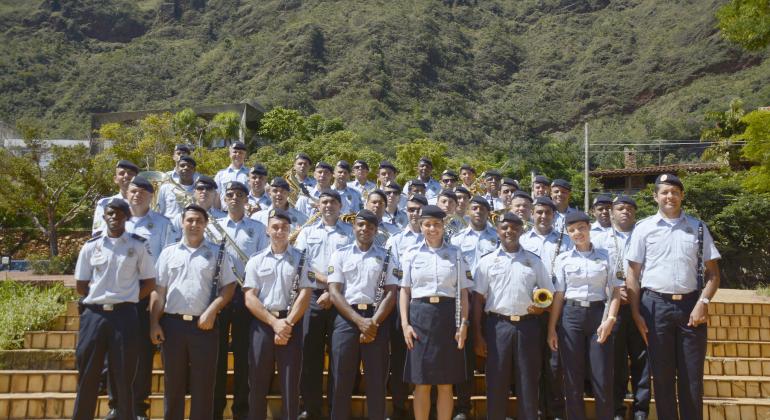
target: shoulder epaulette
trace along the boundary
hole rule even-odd
[[[87,241],[88,242],[86,243],[95,241],[101,238],[102,234],[101,235],[101,231],[97,231],[99,232],[95,232],[94,236]]]
[[[491,251],[490,251],[480,256],[479,259],[483,258],[490,254],[491,254],[496,251],[498,250],[496,249]]]
[[[142,242],[146,242],[146,238],[143,237],[137,234],[133,233],[129,236],[131,236],[131,238],[138,240]]]

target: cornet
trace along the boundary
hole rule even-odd
[[[534,305],[540,308],[546,308],[552,305],[553,299],[553,295],[551,291],[547,289],[543,288],[538,288],[533,293],[533,301]]]

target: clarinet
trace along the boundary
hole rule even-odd
[[[385,283],[387,276],[388,268],[391,256],[392,247],[388,249],[385,257],[383,265],[383,269],[375,291],[375,300],[374,304],[375,308],[379,308],[380,304],[383,299]]]
[[[304,249],[301,254],[301,255],[297,271],[293,279],[289,297],[289,303],[286,311],[290,311],[297,299],[299,292],[299,285],[302,272],[305,262],[307,249]]]
[[[554,268],[555,270],[555,263],[556,259],[560,253],[564,235],[564,231],[566,223],[561,226],[559,238],[558,238],[556,250],[552,259],[551,268],[551,277],[554,284],[556,283],[556,278]]]
[[[218,290],[219,278],[221,275],[221,266],[224,258],[225,250],[225,239],[223,238],[220,243],[213,278],[213,282],[211,290],[210,298],[209,303],[213,302],[217,298],[218,294]]]
[[[698,240],[697,263],[697,288],[699,291],[703,289],[704,285],[704,278],[703,255],[703,242],[704,230],[702,221],[700,222],[698,228]]]
[[[456,257],[456,291],[455,314],[455,319],[456,329],[459,329],[461,324],[461,313],[462,307],[461,296],[462,298],[461,289],[461,279],[460,272],[461,268],[460,261],[460,255],[459,250],[457,250]]]

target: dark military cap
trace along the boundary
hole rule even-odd
[[[512,198],[522,198],[527,199],[531,203],[534,201],[531,196],[524,191],[520,190],[518,190],[513,193]]]
[[[523,222],[521,218],[517,215],[511,212],[505,212],[502,217],[498,219],[497,224],[500,224],[506,222],[514,223],[519,225],[523,225]]]
[[[243,142],[239,141],[235,141],[237,142],[232,143],[230,147],[235,150],[247,150],[246,147],[246,146]]]
[[[195,160],[190,156],[184,155],[186,156],[182,156],[179,158],[179,162],[186,162],[192,165],[193,166],[197,167],[197,164]]]
[[[597,196],[596,196],[593,201],[592,203],[592,207],[597,205],[598,204],[610,204],[612,203],[612,199],[610,195],[606,194],[601,194]]]
[[[131,213],[129,205],[126,201],[120,198],[112,198],[105,206],[105,208],[112,208],[117,210],[121,210],[127,217],[131,217]]]
[[[534,201],[534,206],[541,205],[547,206],[552,208],[555,212],[556,206],[553,202],[550,197],[544,196],[540,196],[542,197],[537,197]]]
[[[457,202],[457,196],[454,191],[446,189],[443,189],[438,195],[438,197],[444,196],[449,198]]]
[[[301,152],[297,154],[294,159],[295,161],[301,159],[307,161],[308,163],[312,163],[312,161],[308,155],[304,153]]]
[[[637,208],[637,204],[635,200],[631,197],[626,195],[622,195],[615,197],[615,198],[612,202],[613,205],[623,203],[632,205],[636,210]]]
[[[191,153],[191,149],[189,145],[185,144],[177,144],[175,147],[175,151],[179,151],[187,153]]]
[[[415,202],[420,204],[424,206],[428,206],[428,201],[426,197],[424,195],[420,194],[412,194],[408,199],[408,201]]]
[[[154,192],[154,188],[152,184],[145,178],[141,176],[137,176],[132,179],[132,180],[130,184],[142,189],[146,190],[148,192],[152,193]]]
[[[427,205],[421,208],[421,218],[436,218],[442,220],[446,218],[446,213],[437,206],[433,205]]]
[[[384,168],[393,170],[394,172],[398,172],[397,168],[389,161],[385,160],[384,160],[380,162],[378,169],[382,169]]]
[[[270,185],[271,187],[280,188],[281,188],[287,191],[291,191],[291,189],[289,183],[282,177],[276,177],[271,181]]]
[[[420,158],[418,164],[426,164],[432,166],[433,166],[432,161],[431,159],[425,156],[424,156]]]
[[[376,215],[376,214],[369,210],[365,209],[359,211],[356,215],[355,219],[358,220],[360,219],[370,223],[374,225],[374,226],[378,226],[379,225],[379,221]]]
[[[387,203],[387,195],[383,190],[379,189],[375,189],[371,191],[368,196],[371,197],[374,193],[374,195],[378,195],[381,196]]]
[[[458,174],[454,171],[450,169],[447,169],[442,172],[441,177],[448,177],[452,178],[456,180],[458,179]]]
[[[462,186],[459,186],[455,188],[455,194],[464,194],[468,196],[469,197],[471,197],[471,195],[470,191],[466,188]]]
[[[249,193],[248,189],[245,184],[242,183],[238,181],[232,181],[228,183],[227,184],[225,188],[226,191],[231,190],[240,190],[247,194]]]
[[[260,163],[256,163],[252,168],[250,172],[250,173],[259,175],[266,176],[268,175],[268,171],[266,167],[262,164]]]
[[[590,217],[585,213],[581,211],[577,211],[570,213],[565,216],[565,225],[570,225],[574,223],[581,222],[585,222],[590,224]]]
[[[336,163],[336,166],[341,168],[349,172],[351,171],[351,167],[349,163],[345,160],[341,160]]]
[[[533,180],[533,183],[538,183],[548,185],[552,184],[549,178],[543,175],[536,175]]]
[[[389,189],[393,189],[401,192],[402,188],[397,182],[393,181],[388,181],[384,187]]]
[[[488,211],[492,210],[491,206],[488,200],[483,197],[476,195],[471,198],[471,203],[476,203],[485,207]]]
[[[331,197],[341,203],[341,197],[339,193],[337,191],[333,190],[325,190],[327,191],[322,191],[319,196],[319,199],[325,196]]]
[[[321,161],[319,161],[315,166],[316,169],[325,169],[331,171],[329,172],[333,172],[333,167],[329,164],[325,162]]]
[[[277,218],[282,219],[289,223],[290,224],[292,223],[291,218],[291,217],[288,212],[280,209],[272,208],[274,209],[271,209],[268,215],[268,220],[273,218]]]
[[[655,184],[656,186],[662,184],[677,186],[683,191],[684,190],[684,186],[680,179],[676,175],[670,174],[662,174],[657,177]]]
[[[136,166],[133,162],[126,160],[119,160],[117,163],[116,167],[125,169],[133,171],[133,172],[138,173],[139,169],[137,165]]]
[[[484,178],[493,177],[502,178],[502,176],[501,172],[497,169],[490,169],[488,170],[483,173]]]
[[[196,188],[200,186],[202,186],[208,189],[217,189],[217,185],[213,178],[210,177],[205,175],[200,175],[197,180],[196,179],[195,186]]]
[[[475,168],[474,168],[468,164],[463,164],[460,166],[460,170],[466,170],[476,174],[476,172]]]
[[[421,186],[425,188],[426,186],[424,182],[419,179],[414,179],[410,181],[409,182],[409,187],[416,186]]]
[[[511,178],[507,177],[504,177],[502,181],[502,185],[506,185],[513,186],[518,189],[519,189],[519,185],[517,181]]]
[[[567,181],[563,179],[554,179],[551,184],[551,187],[555,187],[555,186],[559,187],[564,188],[570,191],[572,190],[571,184]]]
[[[369,166],[367,162],[363,160],[359,159],[355,161],[354,162],[354,167],[356,166],[360,166],[366,169],[367,170],[369,170]]]
[[[205,209],[195,204],[188,204],[184,209],[183,214],[187,212],[188,211],[195,211],[202,214],[205,220],[208,221],[209,218],[208,213]]]

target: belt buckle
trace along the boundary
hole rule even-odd
[[[432,303],[439,303],[440,301],[440,297],[438,296],[432,296],[429,298],[429,302]]]
[[[520,321],[521,317],[517,315],[512,315],[509,317],[511,322],[516,322]]]
[[[278,318],[280,315],[280,311],[269,311],[274,317]]]
[[[367,310],[369,305],[368,304],[360,303],[356,305],[356,306],[358,310]]]
[[[672,300],[674,301],[678,301],[682,300],[683,295],[679,294],[673,294],[671,297]]]
[[[193,315],[188,315],[184,314],[186,315],[182,315],[182,319],[185,321],[193,321],[194,317]]]
[[[590,302],[588,301],[581,301],[583,300],[579,301],[580,305],[580,306],[585,308],[590,307]]]
[[[114,305],[112,304],[103,304],[102,307],[103,310],[106,311],[113,311],[114,309]]]

